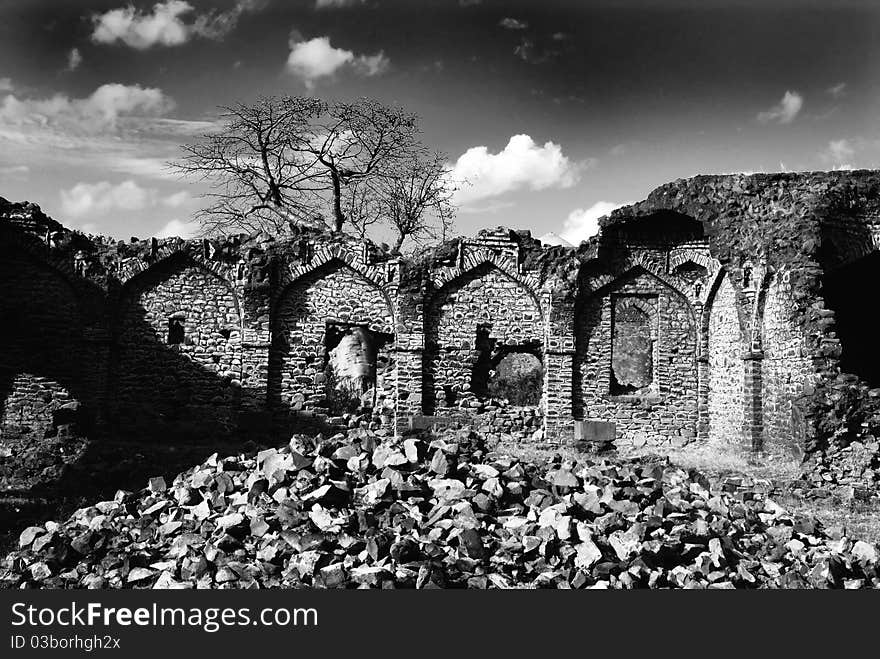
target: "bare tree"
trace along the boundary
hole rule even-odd
[[[361,99],[352,103],[339,102],[326,106],[326,118],[319,119],[312,127],[313,135],[301,145],[306,153],[314,157],[325,170],[330,180],[330,199],[332,207],[335,232],[341,231],[347,219],[344,209],[347,189],[354,185],[356,195],[372,188],[371,182],[385,177],[401,162],[412,158],[422,147],[418,139],[418,128],[415,115],[370,99]]]
[[[301,151],[291,147],[291,135],[301,135],[307,132],[310,120],[324,113],[324,103],[313,99],[288,99],[283,104],[272,98],[262,98],[253,105],[240,104],[224,108],[220,118],[224,124],[221,130],[204,136],[201,142],[183,146],[184,157],[174,164],[180,172],[200,178],[210,183],[212,191],[206,195],[213,202],[197,214],[206,230],[223,233],[231,229],[251,231],[268,227],[277,231],[291,224],[313,224],[322,222],[318,200],[326,189],[323,168],[319,168],[314,157],[310,159]]]
[[[240,104],[224,110],[222,128],[194,144],[184,146],[184,157],[176,164],[179,171],[210,181],[213,190],[207,195],[214,202],[198,214],[208,231],[225,232],[234,229],[251,231],[266,227],[277,231],[289,225],[326,226],[339,233],[348,224],[361,235],[378,222],[377,212],[383,208],[373,197],[390,189],[383,184],[399,177],[406,163],[416,163],[424,148],[418,138],[419,132],[416,115],[369,99],[331,103],[308,97],[267,97],[252,105]]]
[[[379,184],[383,191],[378,195],[382,209],[382,215],[396,235],[393,251],[398,253],[406,240],[421,243],[430,240],[444,240],[452,228],[455,208],[451,200],[455,190],[445,155],[436,153],[417,156],[406,162],[401,163],[396,175],[384,177]]]

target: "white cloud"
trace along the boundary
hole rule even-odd
[[[786,91],[780,102],[768,110],[758,113],[757,119],[762,123],[776,122],[782,124],[786,124],[791,123],[801,110],[803,106],[803,96],[799,93],[795,91]]]
[[[14,90],[14,86],[11,79],[8,77],[0,77],[0,92],[9,92]]]
[[[87,215],[105,213],[111,210],[141,210],[155,203],[156,190],[141,187],[131,179],[116,185],[106,181],[95,183],[78,183],[68,190],[61,190],[61,204],[63,212],[67,215],[76,218],[82,217]]]
[[[626,202],[620,203],[604,201],[599,201],[588,208],[578,208],[571,212],[563,224],[563,228],[559,235],[563,239],[576,246],[581,242],[598,233],[599,229],[598,220],[612,211],[623,206],[629,205],[634,202]]]
[[[155,237],[160,238],[176,237],[187,238],[195,237],[199,229],[197,223],[178,220],[175,219],[170,221],[155,233]]]
[[[528,28],[528,23],[524,21],[510,17],[506,17],[499,21],[499,26],[511,30],[522,30]]]
[[[560,188],[570,187],[578,181],[582,164],[575,163],[564,155],[560,146],[550,141],[539,147],[528,134],[513,135],[503,150],[494,155],[484,146],[471,147],[457,159],[452,168],[451,179],[463,183],[456,194],[456,203],[463,204],[496,196],[519,189],[541,190],[553,187]]]
[[[136,211],[158,206],[173,208],[179,208],[190,203],[192,198],[188,191],[181,191],[165,197],[160,196],[156,189],[142,187],[132,180],[127,180],[115,185],[107,181],[92,183],[79,182],[71,188],[60,192],[63,213],[72,218],[79,218],[121,210]]]
[[[329,37],[317,37],[303,42],[295,33],[290,40],[291,49],[285,66],[289,72],[303,80],[310,90],[318,79],[332,76],[343,67],[349,65],[362,74],[368,76],[379,75],[388,69],[390,62],[382,51],[372,55],[364,55],[356,56],[352,51],[332,46]]]
[[[131,148],[119,153],[103,154],[102,165],[111,170],[128,175],[158,179],[178,180],[179,175],[169,164],[169,158],[144,156],[139,154],[131,153]]]
[[[73,48],[68,52],[67,63],[67,70],[72,71],[76,70],[82,62],[82,57],[78,48]]]
[[[168,0],[167,2],[154,4],[152,13],[143,13],[131,6],[124,8],[111,10],[93,17],[94,30],[91,36],[92,40],[98,43],[110,44],[120,41],[133,48],[144,49],[157,45],[172,46],[185,43],[189,37],[189,30],[181,17],[193,11],[193,6],[183,0]]]
[[[133,48],[144,50],[156,46],[177,46],[185,43],[194,37],[221,39],[235,28],[242,13],[257,11],[267,5],[267,0],[239,0],[230,10],[223,12],[211,11],[195,15],[191,23],[186,21],[195,8],[186,0],[168,0],[154,4],[151,13],[143,12],[130,5],[124,8],[110,10],[102,14],[95,14],[92,18],[94,28],[91,37],[92,41],[103,44],[121,42]]]
[[[850,141],[846,139],[839,139],[835,140],[831,140],[822,154],[823,160],[830,163],[836,169],[853,169],[851,162],[853,157],[855,156],[856,150]]]
[[[88,97],[81,99],[73,99],[61,93],[46,99],[20,99],[14,95],[6,95],[0,104],[0,124],[16,126],[42,126],[57,125],[89,132],[96,132],[114,128],[121,116],[157,116],[170,111],[175,103],[158,88],[145,88],[138,85],[125,85],[113,83],[100,86]]]

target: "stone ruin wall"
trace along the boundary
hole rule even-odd
[[[270,355],[269,390],[270,400],[280,408],[295,413],[303,411],[329,413],[327,397],[328,378],[333,378],[332,370],[328,372],[328,356],[334,347],[327,341],[354,327],[361,327],[371,334],[377,349],[377,369],[374,399],[370,391],[363,392],[370,400],[371,407],[393,407],[395,383],[393,344],[394,340],[394,317],[386,292],[342,261],[335,259],[290,284],[279,296],[275,307],[273,337],[273,351]]]
[[[236,432],[240,428],[289,428],[303,420],[327,419],[336,413],[328,407],[328,364],[333,341],[359,327],[375,341],[376,372],[373,389],[363,392],[387,426],[402,427],[418,415],[475,415],[500,435],[568,442],[576,420],[613,423],[618,446],[680,446],[699,439],[736,450],[803,451],[814,431],[806,398],[822,379],[815,343],[790,271],[746,256],[735,260],[718,247],[718,232],[702,235],[706,222],[692,206],[693,191],[686,203],[651,200],[611,216],[601,238],[576,250],[544,249],[527,235],[500,229],[459,241],[449,253],[413,260],[399,259],[356,241],[307,235],[292,238],[240,237],[225,245],[212,241],[141,241],[127,245],[99,242],[79,245],[59,227],[60,245],[19,224],[3,229],[17,240],[5,242],[3,317],[17,319],[3,330],[7,350],[1,362],[4,433],[16,425],[48,430],[61,407],[80,400],[107,434],[170,432],[166,438]],[[486,399],[482,378],[500,356],[514,350],[532,353],[542,361],[543,377],[540,405],[516,410]],[[688,224],[687,231],[664,230],[667,222]],[[171,336],[174,320],[182,326],[183,340]]]
[[[236,425],[235,411],[239,406],[240,376],[242,367],[241,320],[237,296],[224,279],[185,258],[172,258],[140,274],[128,284],[121,299],[114,329],[112,402],[116,417],[123,427],[181,428],[188,425],[190,434],[228,431]],[[179,336],[174,337],[172,327],[177,327]]]
[[[74,392],[79,390],[84,366],[78,359],[83,351],[82,340],[83,322],[75,291],[61,274],[27,254],[15,253],[0,261],[0,279],[5,292],[0,298],[0,321],[3,325],[2,369],[0,373],[0,394],[4,399],[1,431],[12,432],[17,428],[30,427],[42,433],[51,428],[53,413],[74,400]]]

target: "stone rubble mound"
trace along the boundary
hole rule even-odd
[[[879,588],[880,553],[875,545],[849,538],[842,528],[824,528],[814,519],[791,515],[766,496],[711,491],[706,477],[660,462],[563,461],[560,457],[539,466],[487,450],[481,434],[462,428],[393,439],[359,428],[327,438],[294,436],[287,447],[223,458],[213,455],[202,464],[176,476],[170,486],[159,476],[138,492],[119,491],[114,498],[77,511],[68,521],[25,528],[18,545],[0,564],[0,581],[6,588],[258,588],[277,587],[368,588]]]

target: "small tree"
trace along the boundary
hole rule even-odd
[[[380,184],[383,189],[379,196],[382,202],[385,219],[395,233],[394,252],[399,252],[404,242],[409,239],[419,243],[429,240],[444,240],[451,229],[455,210],[452,200],[455,189],[451,180],[445,156],[436,152],[427,156],[417,157],[404,163],[397,174],[384,178]]]

